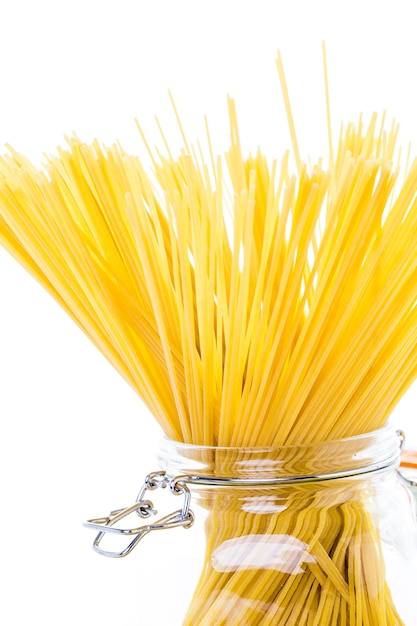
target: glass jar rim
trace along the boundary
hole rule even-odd
[[[291,444],[279,446],[225,446],[197,444],[177,441],[164,436],[160,439],[174,445],[179,446],[185,449],[196,450],[225,450],[229,451],[233,450],[258,451],[263,450],[268,451],[292,448],[308,448],[313,446],[317,446],[333,444],[338,444],[342,442],[361,441],[372,438],[379,437],[392,438],[394,434],[397,438],[399,430],[388,424],[377,429],[367,432],[338,439],[321,440],[312,442],[296,444]]]
[[[200,484],[244,484],[250,483],[263,484],[333,479],[372,472],[399,465],[399,461],[403,434],[396,430],[389,424],[377,430],[336,440],[322,441],[297,445],[249,447],[205,446],[174,441],[163,437],[157,455],[158,464],[170,476],[182,476],[185,482]]]

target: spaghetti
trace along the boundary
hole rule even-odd
[[[74,136],[40,170],[12,149],[0,160],[0,241],[55,298],[144,401],[170,439],[209,446],[281,446],[344,438],[380,428],[417,374],[417,160],[412,163],[401,186],[395,160],[398,126],[377,129],[377,118],[345,126],[335,149],[330,141],[330,166],[325,168],[321,160],[310,167],[301,161],[280,58],[278,63],[294,147],[296,174],[291,173],[289,153],[270,163],[261,152],[243,157],[234,102],[229,100],[231,144],[225,158],[208,156],[186,143],[179,157],[152,155],[153,173],[148,173],[138,158],[126,153],[118,143],[108,148],[95,141],[89,146]],[[354,624],[350,615],[366,613],[363,624],[398,624],[399,620],[384,581],[377,539],[365,503],[350,502],[339,494],[329,505],[327,498],[314,512],[306,504],[312,496],[296,492],[285,518],[269,520],[268,535],[277,536],[283,523],[299,528],[317,564],[299,587],[293,578],[274,582],[268,570],[253,583],[243,574],[202,577],[187,623],[219,623],[224,606],[250,586],[252,597],[261,609],[239,615],[240,623],[271,624],[281,610],[279,623]],[[259,519],[239,519],[232,509],[222,512],[214,505],[210,521],[215,530],[223,517],[224,534],[208,537],[208,546],[227,539],[232,523],[251,529],[250,535],[262,534]],[[372,550],[359,542],[364,532],[375,537]],[[375,600],[355,592],[373,585]],[[302,598],[295,609],[292,599]]]

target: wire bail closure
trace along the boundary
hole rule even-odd
[[[244,486],[259,485],[270,486],[356,476],[356,475],[380,470],[398,464],[398,455],[383,462],[343,472],[331,473],[319,475],[308,475],[301,477],[277,477],[253,480],[245,478],[241,479],[232,478],[210,477],[195,475],[183,475],[172,477],[167,476],[165,471],[156,471],[148,474],[134,504],[124,508],[111,511],[107,517],[90,519],[82,524],[87,527],[99,531],[93,542],[93,547],[95,551],[104,556],[118,558],[128,555],[145,535],[152,531],[169,529],[181,526],[187,529],[194,524],[194,512],[190,509],[191,493],[187,484],[198,485],[214,485]],[[147,491],[167,488],[174,495],[184,495],[183,507],[167,515],[155,522],[134,528],[127,529],[115,527],[116,523],[133,513],[137,514],[141,519],[147,519],[158,513],[151,500],[145,498]],[[124,550],[118,551],[104,550],[100,544],[106,534],[114,534],[133,538]],[[405,444],[405,433],[401,430],[397,430],[396,434],[399,440],[399,455],[403,451]],[[397,472],[403,481],[410,487],[417,487],[417,483],[406,476],[398,468]]]
[[[417,481],[411,478],[401,471],[401,467],[398,471],[398,472],[401,478],[407,485],[407,486],[413,490],[417,490]],[[401,454],[404,450],[406,437],[404,431],[400,430],[397,430],[396,433],[400,440],[400,452]]]
[[[114,510],[106,517],[90,519],[82,524],[87,527],[99,531],[93,542],[93,547],[95,551],[104,556],[114,558],[119,558],[128,555],[145,535],[152,531],[169,529],[181,526],[185,528],[190,528],[194,521],[194,514],[190,508],[191,493],[188,487],[177,478],[169,479],[164,471],[159,471],[148,474],[134,504],[125,508]],[[158,513],[150,500],[144,499],[147,491],[151,491],[161,488],[165,490],[166,486],[173,495],[183,495],[184,499],[182,508],[152,523],[134,528],[127,529],[115,527],[116,523],[134,512],[142,519],[147,519]],[[112,551],[103,549],[100,544],[104,536],[109,533],[128,537],[133,536],[133,540],[122,551]]]

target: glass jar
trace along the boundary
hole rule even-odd
[[[152,623],[170,626],[258,625],[367,626],[417,626],[417,612],[415,598],[417,575],[417,534],[416,503],[398,469],[402,437],[389,426],[378,431],[343,440],[277,448],[228,448],[193,446],[163,439],[157,457],[161,471],[148,476],[134,506],[128,508],[143,517],[155,514],[154,503],[162,496],[157,487],[169,487],[164,491],[182,497],[180,508],[172,513],[177,505],[176,499],[163,495],[169,513],[155,523],[134,530],[130,550],[143,536],[148,535],[139,548],[143,574],[140,593],[142,607],[156,591],[160,601],[153,604]]]

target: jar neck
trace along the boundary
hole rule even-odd
[[[181,443],[164,438],[161,443],[156,456],[159,466],[170,476],[184,476],[191,482],[203,484],[235,484],[251,482],[264,484],[312,480],[323,480],[358,475],[398,466],[402,441],[401,436],[392,427],[388,426],[378,430],[353,437],[336,440],[289,446],[249,448],[201,446]]]

